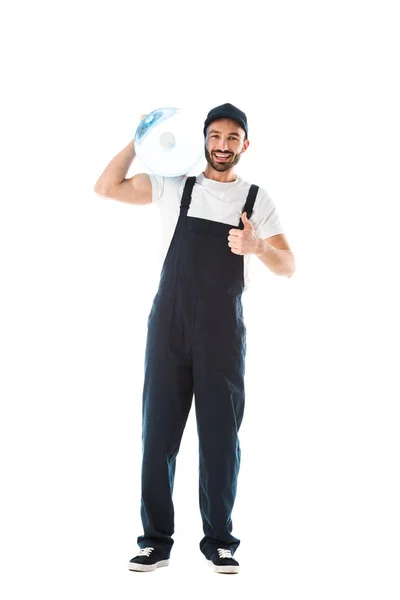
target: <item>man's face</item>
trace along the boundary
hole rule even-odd
[[[241,155],[247,148],[249,144],[248,140],[244,141],[245,137],[245,132],[236,121],[224,118],[211,122],[207,129],[207,135],[205,141],[205,156],[207,161],[216,171],[223,172],[233,168],[239,162]]]

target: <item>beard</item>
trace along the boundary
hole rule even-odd
[[[241,154],[235,154],[229,153],[229,157],[227,161],[222,162],[218,162],[214,159],[213,155],[215,155],[215,150],[210,154],[206,147],[205,149],[205,156],[207,161],[213,169],[217,171],[222,172],[226,171],[234,167],[240,160]],[[223,154],[225,153],[220,153]]]

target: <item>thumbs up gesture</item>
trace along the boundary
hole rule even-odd
[[[228,244],[234,254],[243,255],[243,254],[256,253],[259,248],[260,239],[256,236],[253,225],[249,221],[245,212],[244,211],[241,217],[244,226],[243,230],[237,228],[229,230]]]

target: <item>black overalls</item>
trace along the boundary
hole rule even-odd
[[[187,216],[196,177],[188,177],[183,193],[177,225],[162,268],[159,285],[148,319],[143,397],[142,470],[141,514],[144,532],[137,540],[139,547],[158,547],[167,559],[173,544],[174,523],[173,490],[176,458],[194,394],[199,442],[199,500],[204,534],[199,547],[207,559],[216,548],[230,549],[233,555],[241,541],[233,536],[231,514],[234,505],[241,454],[238,433],[242,421],[245,401],[244,379],[246,346],[246,330],[243,320],[241,295],[244,289],[243,255],[234,254],[228,244],[230,224]],[[250,219],[259,186],[251,185],[243,210]],[[237,228],[244,228],[241,218]]]

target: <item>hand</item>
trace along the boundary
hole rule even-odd
[[[234,254],[242,255],[252,253],[256,254],[259,250],[261,240],[255,234],[253,226],[248,220],[245,212],[242,213],[242,221],[244,225],[244,229],[232,229],[229,231],[228,244]]]

